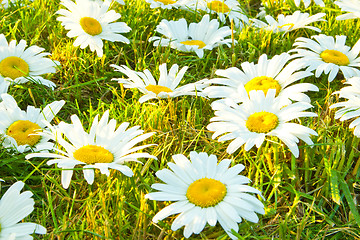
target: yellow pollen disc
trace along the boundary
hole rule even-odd
[[[206,46],[206,45],[203,41],[199,40],[189,40],[187,41],[179,42],[185,45],[193,45],[191,46],[197,45],[199,49],[200,49]]]
[[[8,128],[6,134],[11,137],[15,139],[17,143],[17,145],[26,145],[33,146],[37,144],[40,141],[41,137],[40,135],[30,135],[42,131],[41,127],[35,123],[32,122],[27,120],[18,120],[11,124]]]
[[[263,111],[261,112],[257,112],[249,116],[249,117],[246,122],[246,127],[247,127],[249,131],[259,133],[267,133],[276,128],[278,124],[278,117],[274,114],[269,112]]]
[[[173,0],[172,0],[155,0],[156,2],[160,2],[164,4],[164,5],[173,4],[177,2]]]
[[[87,164],[102,163],[108,163],[113,162],[114,158],[113,154],[104,148],[100,146],[94,145],[87,145],[78,149],[73,153],[73,157],[77,160],[83,162]]]
[[[169,88],[164,86],[154,85],[151,84],[145,87],[145,89],[147,89],[149,91],[153,92],[157,95],[161,92],[174,92]]]
[[[324,62],[329,63],[333,63],[337,65],[344,66],[349,64],[350,63],[348,58],[346,55],[339,51],[335,50],[324,50],[320,55]]]
[[[216,205],[223,200],[227,193],[227,189],[225,185],[220,181],[209,178],[203,178],[195,181],[188,187],[187,191],[186,196],[190,202],[197,206],[204,208],[211,207]]]
[[[211,10],[219,13],[226,13],[230,11],[229,7],[223,2],[221,1],[215,0],[207,3],[207,7]]]
[[[11,56],[4,59],[0,62],[0,74],[5,77],[8,77],[14,80],[15,79],[19,77],[26,76],[29,72],[29,65],[22,59],[18,57],[14,56]]]
[[[248,82],[245,84],[245,88],[248,93],[252,90],[262,90],[265,94],[266,96],[268,89],[276,89],[276,96],[278,95],[281,89],[281,87],[279,83],[277,81],[270,77],[264,76],[260,76],[252,79]]]
[[[292,23],[286,23],[288,24],[284,24],[280,26],[278,26],[278,28],[282,28],[287,26],[291,26],[287,29],[289,30],[294,27],[294,24]]]
[[[95,19],[90,17],[84,17],[80,19],[80,24],[83,30],[90,35],[94,36],[99,34],[102,32],[102,28],[100,23]]]

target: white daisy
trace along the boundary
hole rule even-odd
[[[330,82],[336,77],[340,69],[346,79],[360,74],[360,70],[355,67],[360,67],[360,59],[358,56],[360,49],[360,43],[359,39],[352,49],[345,45],[346,35],[336,36],[334,42],[334,37],[321,34],[320,35],[312,36],[316,41],[302,37],[296,39],[294,45],[296,48],[288,52],[295,52],[296,54],[292,55],[292,58],[298,58],[295,61],[299,66],[306,67],[309,72],[315,70],[315,77],[319,77],[323,72],[326,74],[330,73],[327,80]]]
[[[106,111],[99,121],[99,114],[95,117],[91,126],[89,132],[84,131],[82,124],[76,115],[71,115],[72,124],[68,124],[64,122],[60,122],[58,126],[53,127],[48,125],[51,130],[40,134],[46,136],[56,141],[60,147],[58,148],[54,147],[53,150],[59,153],[34,153],[26,155],[26,159],[37,157],[53,158],[46,164],[51,165],[56,163],[59,168],[67,169],[62,171],[61,181],[64,188],[68,188],[73,174],[73,168],[77,165],[85,165],[83,168],[84,177],[89,184],[92,184],[94,180],[94,168],[99,169],[101,173],[109,176],[109,169],[113,169],[118,170],[130,178],[133,174],[132,170],[123,163],[130,161],[135,161],[139,162],[137,158],[151,158],[156,159],[156,157],[146,153],[135,152],[153,145],[153,144],[139,146],[133,147],[138,143],[148,138],[154,134],[154,132],[143,134],[143,130],[139,130],[139,126],[132,127],[126,130],[130,123],[125,122],[116,128],[117,123],[115,119],[108,120],[110,111]]]
[[[227,234],[233,239],[238,239],[231,233],[231,229],[238,231],[239,229],[238,224],[244,219],[255,223],[259,221],[256,213],[264,214],[264,205],[256,197],[248,193],[254,193],[261,196],[260,191],[247,185],[250,181],[248,178],[239,174],[245,167],[241,163],[229,168],[231,160],[225,159],[217,163],[217,158],[214,154],[209,156],[204,152],[198,153],[194,151],[190,153],[190,162],[183,154],[177,154],[172,157],[175,163],[168,162],[168,166],[173,170],[164,169],[156,172],[156,176],[166,183],[155,183],[151,187],[159,191],[147,194],[145,197],[151,200],[164,201],[177,201],[163,209],[154,216],[153,220],[155,223],[171,215],[179,214],[172,224],[171,229],[175,231],[184,226],[184,236],[188,239],[193,233],[198,234],[203,230],[207,222],[211,226],[215,226],[218,221]]]
[[[339,97],[347,99],[347,101],[336,103],[330,106],[330,108],[334,108],[343,107],[335,112],[335,119],[340,119],[340,121],[345,121],[354,118],[356,119],[350,123],[349,128],[353,128],[355,127],[354,131],[354,135],[360,139],[360,117],[359,119],[360,113],[360,77],[353,77],[348,79],[345,83],[350,85],[343,88],[339,91],[332,93],[335,94],[339,94]]]
[[[338,0],[333,3],[337,5],[341,8],[341,10],[348,13],[341,15],[336,17],[336,20],[342,20],[351,19],[360,18],[360,2],[357,0]]]
[[[183,0],[178,3],[184,8],[189,8],[196,11],[201,10],[211,14],[212,13],[216,13],[218,16],[221,22],[225,23],[228,18],[229,22],[233,21],[235,26],[241,28],[250,21],[249,20],[241,6],[238,1],[234,0]]]
[[[25,40],[20,40],[19,44],[16,45],[15,39],[8,43],[4,35],[5,34],[0,34],[0,81],[8,81],[14,83],[24,83],[29,81],[41,84],[53,88],[56,86],[53,82],[47,80],[40,76],[41,75],[49,73],[56,73],[56,67],[60,63],[51,59],[44,57],[50,55],[50,53],[42,52],[44,49],[37,46],[31,46],[26,49],[27,45]]]
[[[296,123],[287,122],[300,117],[308,117],[317,116],[315,113],[303,111],[313,106],[309,103],[303,102],[298,102],[288,105],[279,98],[275,98],[276,89],[268,89],[266,96],[263,91],[258,91],[254,90],[249,93],[249,98],[244,100],[242,105],[238,105],[229,101],[220,100],[212,103],[212,107],[215,112],[215,117],[211,118],[207,129],[214,132],[213,139],[223,134],[218,140],[221,141],[233,140],[226,149],[229,154],[233,153],[245,143],[245,150],[248,151],[255,145],[259,148],[267,136],[274,136],[282,140],[296,158],[299,156],[299,150],[297,144],[300,139],[310,145],[314,144],[308,135],[318,135],[314,130]]]
[[[123,22],[118,22],[112,23],[121,17],[121,15],[113,10],[108,11],[111,1],[99,2],[95,2],[88,0],[76,0],[76,2],[68,0],[61,0],[61,4],[69,10],[61,9],[56,13],[62,15],[56,19],[62,22],[61,24],[68,30],[67,36],[71,38],[75,37],[74,46],[78,46],[82,49],[90,45],[90,51],[96,51],[98,57],[103,57],[103,39],[113,42],[117,41],[129,44],[130,41],[119,33],[127,33],[132,29]]]
[[[284,101],[288,101],[288,105],[292,102],[288,100],[311,102],[310,98],[303,92],[312,91],[318,91],[318,89],[315,85],[308,83],[304,83],[292,84],[295,82],[312,75],[312,73],[305,71],[298,71],[299,67],[291,62],[287,64],[291,58],[289,54],[283,53],[280,55],[275,55],[272,59],[268,59],[266,54],[261,55],[257,64],[247,62],[243,62],[241,65],[243,71],[235,67],[224,70],[217,70],[214,74],[224,77],[211,79],[205,82],[212,84],[218,84],[223,86],[210,86],[204,89],[204,93],[211,98],[231,98],[234,102],[239,103],[248,98],[248,93],[252,90],[263,90],[266,95],[268,89],[276,89],[276,95]]]
[[[26,111],[21,110],[18,106],[16,100],[11,95],[5,94],[1,94],[2,101],[0,104],[0,133],[4,138],[2,142],[2,147],[10,149],[14,149],[19,152],[34,151],[45,151],[53,148],[53,143],[47,141],[50,139],[36,134],[46,129],[46,126],[43,122],[43,120],[51,121],[60,110],[65,103],[65,101],[55,101],[49,104],[42,110],[33,106],[28,106]]]
[[[21,221],[27,216],[34,210],[34,206],[35,202],[32,198],[32,194],[30,191],[20,192],[24,186],[24,182],[19,181],[15,183],[5,192],[0,201],[0,227],[1,225],[0,238],[2,240],[18,240],[33,239],[33,237],[29,235],[34,233],[41,234],[46,234],[46,228],[38,224],[33,223],[29,222],[25,222]]]
[[[156,28],[156,31],[164,35],[165,36],[159,37],[156,36],[149,38],[149,41],[154,41],[153,46],[169,46],[180,51],[186,51],[184,52],[194,51],[198,57],[202,58],[205,50],[211,50],[216,47],[224,44],[230,47],[233,39],[225,39],[226,37],[231,36],[231,29],[226,26],[219,28],[219,23],[216,19],[210,20],[209,15],[205,15],[199,23],[190,23],[189,28],[186,21],[184,18],[177,21],[170,21],[163,19],[160,23]]]
[[[167,70],[166,63],[159,65],[160,76],[158,82],[154,78],[150,72],[150,71],[146,69],[142,72],[137,72],[132,70],[125,65],[119,66],[113,64],[109,66],[115,67],[115,71],[121,72],[129,77],[128,79],[118,78],[113,78],[112,81],[118,81],[119,83],[123,83],[125,88],[138,88],[141,92],[145,94],[139,100],[140,104],[151,99],[162,98],[172,98],[185,95],[205,96],[201,91],[207,85],[202,82],[204,81],[199,81],[195,83],[191,83],[178,87],[178,86],[184,75],[188,67],[183,67],[180,72],[177,64],[172,65],[168,74]]]
[[[286,33],[300,28],[305,28],[313,30],[318,32],[322,32],[319,28],[311,26],[307,26],[308,24],[319,21],[327,21],[321,18],[327,14],[323,13],[318,13],[314,15],[309,17],[309,13],[301,13],[300,11],[296,11],[291,15],[284,16],[283,14],[277,15],[277,22],[272,16],[268,15],[264,16],[267,23],[257,19],[250,19],[254,24],[255,27],[264,29],[265,30],[272,31],[275,33],[282,32]]]
[[[167,9],[178,8],[180,6],[177,0],[144,0],[148,3],[150,3],[150,8],[159,8],[159,7],[163,9]]]

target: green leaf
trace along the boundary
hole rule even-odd
[[[347,184],[344,179],[340,179],[340,188],[345,196],[346,199],[349,206],[350,210],[353,215],[358,226],[360,227],[360,216],[358,210],[357,212],[357,208],[351,195],[351,193]]]

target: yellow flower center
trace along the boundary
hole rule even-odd
[[[164,4],[164,5],[173,4],[177,2],[173,0],[172,0],[155,0],[156,2],[160,2]]]
[[[270,77],[264,76],[260,76],[252,79],[248,82],[245,84],[245,88],[248,93],[252,90],[262,90],[266,96],[268,90],[271,89],[276,89],[276,96],[278,95],[281,89],[281,87],[279,83],[277,81]]]
[[[249,116],[246,122],[246,127],[247,127],[249,131],[259,133],[267,133],[276,128],[278,124],[278,117],[274,114],[269,112],[263,111],[261,112],[257,112]]]
[[[287,26],[291,26],[286,30],[289,30],[294,27],[294,24],[292,23],[286,23],[288,24],[284,24],[280,26],[278,26],[278,28],[282,28]]]
[[[78,149],[73,153],[73,157],[77,160],[83,162],[87,164],[102,163],[108,163],[113,162],[114,158],[113,154],[104,148],[100,146],[94,145],[87,145]]]
[[[11,124],[8,128],[6,134],[11,137],[15,139],[17,143],[17,145],[26,145],[33,146],[37,144],[40,141],[41,137],[40,135],[30,135],[42,131],[41,127],[35,123],[32,122],[27,120],[18,120]]]
[[[29,72],[29,65],[22,59],[18,57],[14,56],[11,56],[4,59],[0,62],[0,74],[5,77],[8,77],[14,80],[15,79],[19,77],[26,76]]]
[[[145,87],[145,89],[149,91],[153,92],[157,95],[161,92],[173,92],[170,88],[163,86],[157,85],[153,85],[151,84]]]
[[[100,23],[95,19],[90,17],[84,17],[80,19],[80,24],[83,30],[90,35],[94,36],[99,34],[102,32],[102,28]]]
[[[204,208],[211,207],[216,205],[223,200],[227,193],[227,189],[225,185],[220,181],[208,178],[203,178],[195,181],[188,187],[186,195],[189,201],[197,206]]]
[[[326,49],[328,50],[324,50],[320,55],[324,62],[329,63],[333,63],[337,65],[344,66],[349,64],[350,63],[348,57],[343,53],[339,51],[335,50],[330,50]]]
[[[200,49],[206,46],[206,45],[203,41],[199,40],[187,40],[189,41],[185,41],[179,42],[185,45],[190,45],[194,46],[197,45],[199,49]]]
[[[230,11],[230,9],[224,2],[216,0],[210,2],[209,3],[208,1],[207,6],[209,9],[219,13],[226,13]]]

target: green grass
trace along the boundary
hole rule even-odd
[[[266,53],[269,58],[291,49],[296,37],[316,35],[314,31],[301,29],[284,35],[255,30],[249,27],[235,33],[234,37],[239,43],[231,48],[221,47],[205,52],[204,58],[200,59],[193,53],[185,53],[164,47],[156,48],[147,40],[155,34],[156,25],[163,19],[176,20],[184,17],[189,22],[201,20],[200,14],[178,10],[150,9],[147,3],[140,0],[128,1],[126,6],[115,4],[112,8],[122,15],[121,20],[133,29],[124,36],[130,39],[131,44],[104,42],[104,58],[99,58],[87,48],[83,50],[72,45],[74,40],[65,36],[67,32],[56,19],[56,11],[60,8],[58,0],[35,0],[22,7],[17,4],[7,10],[0,9],[0,32],[6,35],[7,39],[25,39],[29,45],[38,45],[52,53],[51,58],[61,63],[61,69],[47,77],[59,86],[53,91],[45,87],[29,83],[11,87],[9,91],[23,110],[28,105],[42,107],[55,100],[63,99],[67,102],[57,116],[56,121],[70,122],[70,115],[77,114],[87,128],[95,116],[110,109],[110,116],[120,122],[130,122],[131,126],[138,125],[146,132],[157,132],[154,136],[144,142],[157,144],[146,151],[156,156],[159,160],[142,160],[144,164],[129,163],[135,175],[130,178],[112,170],[109,178],[96,172],[94,185],[87,185],[80,170],[76,170],[69,189],[65,190],[60,183],[60,169],[47,165],[44,159],[25,160],[24,155],[0,149],[0,176],[4,180],[2,192],[16,180],[25,181],[27,190],[32,190],[36,202],[34,212],[25,219],[46,226],[48,235],[33,237],[47,239],[183,239],[182,228],[174,233],[170,228],[173,217],[165,219],[157,224],[152,223],[151,218],[168,203],[149,201],[144,198],[145,194],[151,191],[150,184],[159,182],[154,173],[166,167],[172,155],[181,153],[188,156],[191,151],[202,151],[217,155],[219,160],[230,158],[234,164],[242,163],[247,167],[243,173],[253,181],[250,185],[263,192],[266,213],[257,224],[245,221],[239,225],[239,239],[360,239],[360,221],[358,205],[360,193],[360,167],[359,141],[348,127],[349,122],[340,122],[334,119],[334,111],[328,107],[339,99],[331,93],[343,87],[341,74],[329,85],[326,76],[305,78],[304,82],[311,82],[319,86],[320,92],[309,94],[318,117],[301,119],[301,123],[317,131],[319,137],[313,137],[314,147],[300,142],[300,157],[295,160],[286,146],[275,138],[265,142],[260,149],[254,148],[247,152],[242,148],[230,156],[225,150],[230,142],[219,142],[211,138],[212,133],[205,128],[214,114],[210,106],[211,100],[186,96],[170,100],[152,101],[141,104],[137,101],[141,95],[140,91],[124,88],[110,78],[124,76],[112,70],[109,64],[126,65],[135,70],[148,69],[158,77],[158,66],[165,62],[169,65],[190,66],[182,83],[186,83],[213,77],[216,69],[224,69],[239,65],[245,61],[257,61],[260,55]],[[325,1],[327,7],[323,9],[313,4],[305,11],[313,14],[324,11],[327,21],[311,24],[322,29],[322,33],[328,35],[347,35],[347,46],[351,46],[359,39],[359,20],[336,21],[335,17],[341,12],[331,1]],[[215,228],[207,226],[200,235],[192,235],[191,239],[228,239],[226,234],[218,224]],[[281,13],[288,14],[298,9],[291,1],[284,4],[278,2],[269,6],[274,16]],[[245,1],[241,4],[254,18],[258,11],[259,1]]]

